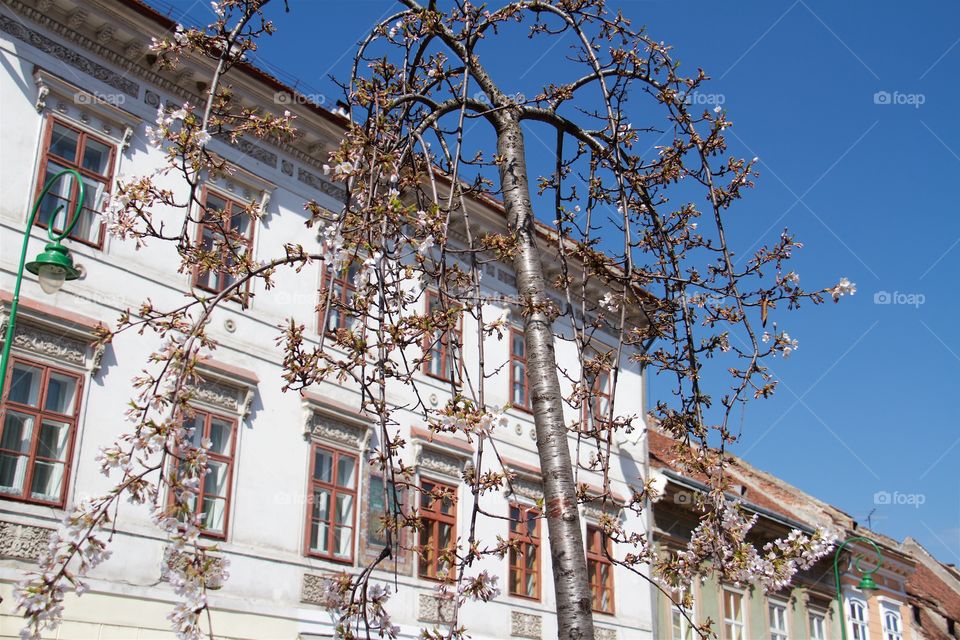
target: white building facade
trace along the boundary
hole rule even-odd
[[[30,569],[72,503],[111,488],[94,457],[128,427],[122,416],[133,393],[131,383],[157,345],[150,337],[126,334],[102,350],[90,346],[97,324],[112,325],[125,308],[135,309],[148,297],[159,308],[173,308],[199,282],[194,273],[178,273],[174,248],[157,244],[141,248],[109,236],[97,209],[117,178],[148,174],[164,164],[161,152],[148,144],[145,130],[161,105],[198,104],[209,75],[200,64],[170,73],[157,69],[145,44],[173,28],[168,19],[137,0],[4,0],[0,5],[0,134],[4,151],[0,167],[0,302],[6,321],[28,214],[48,175],[70,167],[83,174],[89,207],[67,243],[84,275],[51,297],[42,293],[35,278],[25,274],[0,429],[0,637],[17,637],[22,623],[14,610],[13,585]],[[301,394],[282,392],[282,352],[275,344],[279,326],[291,317],[313,329],[307,336],[317,342],[323,329],[315,306],[324,277],[316,264],[298,273],[278,271],[273,290],[256,290],[248,305],[231,302],[216,310],[210,331],[221,345],[202,368],[206,381],[196,396],[197,424],[213,442],[213,483],[203,497],[208,531],[230,562],[230,579],[210,595],[215,635],[227,638],[332,638],[333,618],[319,604],[320,578],[336,571],[357,571],[379,555],[382,535],[377,525],[385,496],[364,454],[378,443],[370,419],[359,412],[359,393],[348,385],[325,385]],[[345,124],[340,117],[316,107],[277,99],[287,89],[269,76],[243,66],[229,78],[241,103],[294,112],[301,135],[291,144],[211,142],[210,148],[238,168],[233,177],[205,185],[204,196],[225,204],[257,203],[263,213],[248,229],[255,257],[280,255],[291,240],[308,245],[303,204],[310,199],[337,211],[345,196],[341,186],[324,178],[321,166]],[[124,503],[120,507],[112,558],[91,574],[89,594],[68,598],[59,638],[173,638],[166,617],[177,597],[163,577],[169,545],[144,508]],[[467,603],[458,616],[473,638],[548,638],[556,636],[549,544],[543,522],[527,542],[535,561],[512,573],[507,559],[485,558],[476,568],[499,576],[502,594],[491,603]],[[405,463],[416,466],[419,482],[453,486],[460,500],[434,520],[456,532],[471,508],[460,474],[476,453],[466,439],[432,436],[421,414],[405,416]],[[595,557],[590,567],[604,574],[595,618],[598,638],[643,639],[651,635],[650,593],[646,579],[619,567],[599,568]],[[430,568],[409,552],[374,575],[398,590],[388,606],[406,639],[445,621],[444,603],[436,599]],[[535,506],[540,490],[534,426],[531,414],[511,408],[508,427],[495,432],[498,450],[517,479],[513,495],[484,497],[484,509],[507,517]],[[628,497],[641,482],[646,451],[638,431],[615,442],[611,493]],[[499,407],[511,401],[511,336],[484,344],[488,360],[509,363],[488,384],[488,402]],[[643,373],[625,357],[617,386],[617,413],[643,415]],[[491,299],[514,293],[510,265],[487,265],[483,282]],[[442,407],[450,397],[450,384],[425,373],[420,383],[434,406]],[[508,520],[484,519],[479,539],[509,538]],[[571,342],[557,341],[559,366],[576,369],[577,353]],[[463,326],[465,367],[477,351],[475,327]],[[585,539],[590,540],[600,514],[588,505],[582,508]],[[33,227],[27,256],[38,254],[47,238],[45,228]],[[320,492],[338,511],[321,517],[309,506]],[[645,532],[645,524],[627,510],[617,513],[630,531]],[[601,485],[601,477],[581,469],[579,479],[587,485]],[[341,481],[323,476],[327,467],[343,472]],[[500,212],[490,206],[484,215],[495,221]],[[399,388],[394,401],[406,403]]]

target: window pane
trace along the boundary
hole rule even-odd
[[[321,522],[313,521],[311,527],[311,536],[310,549],[316,552],[325,554],[329,553],[329,525],[325,522]]]
[[[353,489],[355,485],[355,476],[356,462],[353,458],[345,456],[340,456],[338,463],[337,486]]]
[[[379,545],[386,545],[386,534],[383,527],[383,518],[387,511],[386,506],[386,494],[383,479],[379,477],[374,476],[370,478],[368,498],[368,521],[367,534],[369,543]]]
[[[349,495],[341,494],[336,495],[336,513],[335,511],[336,524],[347,525],[352,524],[353,512],[353,497]]]
[[[313,497],[313,518],[317,520],[330,521],[330,495],[328,491],[322,489],[314,490]]]
[[[0,449],[23,453],[29,453],[34,425],[34,420],[33,416],[7,409],[4,421],[3,432],[0,438]]]
[[[42,377],[42,369],[19,363],[14,363],[8,400],[22,404],[37,407],[39,401],[40,385]]]
[[[77,379],[57,372],[50,372],[48,380],[47,389],[44,405],[45,410],[67,415],[73,415],[75,400],[77,383]]]
[[[37,224],[49,226],[58,206],[62,205],[63,209],[59,216],[58,221],[61,225],[67,219],[70,195],[73,185],[73,177],[63,177],[54,184],[44,197],[37,215]],[[44,179],[44,186],[59,172],[67,168],[52,161],[48,161]]]
[[[449,548],[452,543],[452,535],[453,529],[451,525],[444,523],[439,523],[438,527],[439,533],[439,539],[438,543],[441,550]]]
[[[231,209],[232,213],[230,224],[232,229],[243,236],[249,238],[251,226],[251,218],[239,204],[234,204]]]
[[[205,206],[207,213],[205,218],[214,219],[218,217],[220,213],[226,210],[228,205],[226,200],[212,193],[206,193]]]
[[[537,549],[535,545],[529,544],[525,546],[525,566],[528,572],[535,572],[537,567]]]
[[[86,241],[91,243],[98,244],[100,239],[100,218],[106,193],[106,185],[102,182],[84,176],[82,179],[84,184],[84,193],[83,206],[76,224],[71,232],[70,237]]]
[[[341,558],[347,558],[351,557],[352,539],[352,528],[336,526],[334,529],[334,555]]]
[[[512,354],[521,358],[524,358],[525,348],[524,336],[521,334],[514,333],[511,340],[512,348]]]
[[[37,499],[49,500],[54,501],[60,499],[61,489],[64,467],[63,463],[53,463],[37,461],[34,465],[31,487],[31,497]]]
[[[203,503],[203,525],[206,530],[213,532],[223,532],[226,500],[221,498],[216,498],[204,496]]]
[[[198,413],[192,418],[185,420],[185,426],[190,429],[192,429],[191,441],[192,445],[199,448],[205,436],[205,414]]]
[[[107,175],[110,170],[110,165],[111,147],[93,139],[87,138],[82,159],[82,167],[85,169],[101,175]]]
[[[0,453],[0,492],[14,494],[22,494],[28,458],[24,456],[13,455],[6,453]]]
[[[208,459],[207,463],[208,467],[208,472],[203,480],[203,491],[206,496],[226,497],[227,493],[227,487],[228,465],[223,462]]]
[[[72,163],[76,161],[79,135],[78,133],[57,123],[58,124],[54,124],[49,146],[49,152]]]
[[[42,422],[37,445],[37,457],[42,458],[47,458],[62,461],[66,459],[67,448],[67,444],[69,433],[69,423],[47,420],[43,420]]]
[[[327,450],[315,448],[314,471],[314,480],[328,484],[332,484],[333,480],[333,454]]]
[[[211,442],[210,451],[220,455],[229,456],[231,451],[231,447],[233,427],[232,423],[215,417],[211,417],[210,432],[209,438]]]

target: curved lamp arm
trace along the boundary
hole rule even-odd
[[[10,351],[15,333],[15,324],[24,267],[32,228],[44,198],[53,187],[63,178],[68,175],[72,178],[78,189],[77,198],[73,213],[63,231],[56,231],[57,222],[64,207],[62,203],[57,206],[48,224],[47,234],[50,241],[46,246],[46,253],[62,254],[69,261],[69,255],[59,242],[67,237],[78,222],[84,201],[85,187],[80,174],[75,169],[66,169],[55,174],[46,184],[35,202],[27,221],[11,304],[0,362],[0,402],[4,399],[7,369]]]
[[[841,553],[847,546],[855,542],[862,542],[871,546],[876,554],[876,564],[870,569],[863,569],[861,564],[864,559],[863,555],[858,553],[854,558],[853,563],[855,569],[863,576],[859,585],[861,589],[866,590],[878,588],[872,576],[883,565],[883,557],[880,549],[874,541],[866,537],[856,536],[846,540],[837,547],[834,560],[834,569],[837,599],[839,610],[842,640],[847,640],[844,603],[840,581],[840,573],[839,566]]]

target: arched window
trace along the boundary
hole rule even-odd
[[[902,640],[902,624],[899,612],[889,607],[885,606],[883,616],[883,636],[884,640]]]
[[[868,640],[868,612],[865,601],[851,598],[848,601],[848,617],[850,625],[851,635],[852,640]]]

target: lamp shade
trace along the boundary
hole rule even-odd
[[[878,590],[878,586],[874,580],[871,573],[866,573],[859,582],[858,587],[863,593],[865,597],[869,598],[875,592]]]
[[[33,261],[26,264],[25,268],[31,273],[37,275],[42,289],[46,294],[53,294],[57,292],[65,281],[77,279],[81,272],[74,267],[69,251],[58,242],[46,244],[45,250],[36,257]]]

